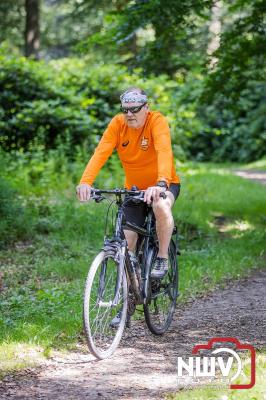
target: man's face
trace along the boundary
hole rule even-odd
[[[130,128],[136,128],[134,129],[140,128],[144,125],[147,117],[148,111],[148,106],[147,104],[143,105],[139,103],[133,102],[129,103],[122,103],[122,107],[125,109],[129,109],[133,107],[138,107],[142,106],[141,109],[136,113],[131,112],[130,110],[126,113],[124,113],[124,117],[127,124]]]

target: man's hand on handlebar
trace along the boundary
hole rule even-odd
[[[161,196],[162,198],[161,193],[165,193],[166,189],[158,186],[153,186],[148,188],[147,188],[144,195],[144,202],[147,202],[147,204],[151,204],[151,202],[155,202],[159,201],[159,200]]]
[[[84,202],[89,201],[89,200],[91,196],[91,186],[87,184],[81,184],[76,187],[76,192],[78,199],[82,202]]]
[[[128,192],[136,200],[141,200],[145,202],[150,206],[153,201],[153,203],[159,201],[160,197],[165,199],[167,196],[165,193],[166,189],[158,186],[154,186],[150,187],[145,191],[121,189],[106,190],[96,189],[87,184],[81,184],[76,187],[76,192],[78,199],[82,202],[86,202],[92,199],[98,202],[104,199],[103,194],[109,194],[124,195]]]

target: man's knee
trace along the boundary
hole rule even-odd
[[[156,218],[161,217],[170,217],[168,216],[172,215],[171,206],[172,208],[172,203],[170,199],[168,198],[164,199],[161,199],[157,202],[153,204],[153,211],[154,213]]]

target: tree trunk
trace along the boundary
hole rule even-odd
[[[211,10],[212,15],[211,17],[211,21],[209,27],[209,32],[211,39],[208,45],[207,54],[208,54],[210,58],[210,62],[209,67],[212,68],[214,67],[218,60],[217,58],[213,56],[213,53],[219,48],[220,44],[220,38],[222,26],[221,23],[221,16],[223,7],[223,3],[221,0],[217,0],[216,2],[215,0]]]
[[[39,12],[40,0],[25,0],[26,21],[25,30],[25,57],[34,57],[35,59],[39,59],[39,50],[40,46],[39,31]]]

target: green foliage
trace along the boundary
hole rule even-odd
[[[4,179],[0,176],[0,248],[15,241],[29,239],[32,235],[34,230],[32,226],[32,221],[33,219],[32,212],[23,205],[23,198],[19,196],[16,190],[12,188],[10,184]]]
[[[175,156],[182,160],[191,156],[199,160],[223,160],[228,159],[246,161],[256,159],[265,153],[264,121],[265,105],[262,99],[263,84],[251,79],[235,105],[236,110],[226,106],[222,107],[221,102],[228,103],[228,97],[222,94],[211,104],[202,104],[202,95],[204,88],[204,81],[200,74],[188,73],[185,79],[181,73],[173,81],[163,75],[146,79],[140,77],[142,71],[138,70],[131,74],[124,68],[113,65],[101,65],[87,64],[85,60],[69,59],[57,61],[52,61],[48,64],[25,60],[27,59],[1,56],[0,79],[0,112],[1,116],[0,129],[0,139],[4,148],[8,150],[21,148],[28,149],[44,146],[43,150],[57,148],[73,159],[81,147],[87,152],[82,161],[86,162],[110,120],[119,110],[119,93],[128,86],[139,85],[147,91],[151,99],[151,109],[158,109],[169,118]]]
[[[43,52],[50,58],[56,58],[68,55],[74,46],[85,38],[91,35],[100,28],[105,12],[112,8],[113,3],[105,0],[101,0],[97,2],[90,0],[81,1],[79,0],[68,0],[67,2],[59,0],[53,0],[53,2],[47,1],[41,1],[41,24],[42,46]],[[70,25],[73,29],[69,29]]]
[[[7,2],[4,1],[0,2],[0,18],[1,22],[0,31],[0,42],[8,40],[10,44],[15,45],[21,47],[23,46],[23,42],[24,16],[24,0],[10,0]]]
[[[220,46],[214,54],[218,61],[213,70],[208,71],[200,100],[203,105],[198,107],[198,112],[207,123],[207,129],[203,130],[200,134],[195,136],[189,147],[191,154],[203,160],[215,160],[250,161],[261,158],[266,152],[266,130],[265,117],[266,107],[264,99],[264,94],[266,89],[265,80],[266,67],[263,51],[266,45],[263,16],[265,12],[265,2],[258,0],[252,2],[245,0],[240,0],[228,6],[228,13],[234,15],[234,19],[225,24],[221,38]]]
[[[144,68],[148,73],[152,72],[156,74],[165,73],[172,75],[177,71],[184,70],[182,71],[190,70],[197,67],[199,61],[204,61],[197,58],[198,49],[203,47],[206,42],[201,34],[201,21],[199,17],[207,16],[212,1],[204,0],[179,2],[172,0],[166,3],[160,0],[148,2],[144,0],[130,4],[124,13],[125,23],[119,28],[120,34],[127,38],[129,37],[129,33],[133,31],[138,27],[146,28],[148,24],[152,24],[155,34],[155,39],[140,50],[137,56],[137,60]]]
[[[2,145],[7,149],[16,148],[22,148],[37,139],[43,143],[47,147],[53,147],[61,142],[66,143],[69,137],[70,133],[73,140],[71,144],[75,143],[75,137],[72,132],[81,139],[84,139],[90,124],[90,119],[86,112],[78,107],[79,103],[77,99],[72,100],[73,92],[70,90],[66,91],[61,87],[53,82],[53,70],[46,68],[45,64],[38,63],[21,58],[5,57],[1,56],[0,79],[0,86],[1,90],[0,101],[0,110],[2,115],[2,119],[0,124]]]
[[[258,84],[264,82],[265,70],[265,58],[263,54],[266,43],[266,39],[264,33],[264,14],[266,10],[265,2],[261,0],[256,0],[251,2],[247,0],[238,0],[228,7],[228,13],[234,14],[234,19],[225,24],[221,37],[221,44],[213,55],[217,57],[218,61],[206,80],[206,90],[203,97],[210,101],[221,94],[227,97],[227,102],[224,98],[225,105],[229,105],[234,110],[239,108],[238,101],[244,90],[250,85]],[[254,90],[253,85],[250,89]]]
[[[221,107],[220,101],[228,102],[227,97],[221,95],[212,105],[200,105],[204,82],[200,75],[188,74],[185,80],[181,74],[174,80],[170,80],[165,76],[147,79],[140,78],[140,70],[131,75],[123,68],[112,65],[104,66],[87,65],[85,61],[73,60],[52,61],[48,65],[19,58],[11,58],[2,56],[0,72],[0,110],[1,116],[0,129],[2,145],[5,149],[20,148],[35,148],[37,143],[45,148],[63,148],[66,155],[73,158],[81,146],[91,153],[94,149],[109,121],[118,110],[119,93],[126,87],[133,85],[140,85],[149,92],[152,109],[158,109],[168,117],[171,127],[174,153],[181,160],[191,156],[200,160],[222,160],[226,159],[248,161],[263,155],[265,151],[264,144],[264,123],[265,105],[262,101],[262,84],[251,80],[238,100],[239,111]],[[221,110],[219,116],[217,112],[218,105]],[[240,113],[236,119],[236,112]]]
[[[188,153],[194,158],[198,160],[205,161],[211,160],[216,161],[223,161],[227,160],[245,162],[259,159],[265,155],[266,151],[266,132],[265,117],[266,107],[263,99],[264,85],[259,82],[250,81],[246,88],[241,94],[235,105],[239,109],[235,110],[226,104],[229,99],[222,95],[217,95],[217,98],[212,105],[203,105],[198,108],[197,113],[201,115],[201,120],[203,129],[200,131],[194,131],[187,147]],[[220,110],[219,115],[216,110]]]
[[[91,153],[111,118],[119,111],[119,94],[126,88],[133,85],[138,85],[144,88],[150,95],[152,108],[157,109],[167,115],[171,124],[173,141],[176,155],[183,159],[184,155],[183,145],[186,140],[187,135],[192,133],[195,125],[181,105],[184,97],[183,93],[184,87],[182,80],[178,82],[170,81],[165,75],[157,78],[144,79],[140,77],[141,71],[129,74],[126,69],[113,65],[93,65],[77,59],[52,61],[48,64],[31,61],[22,58],[2,57],[0,72],[0,111],[2,115],[2,120],[0,124],[2,146],[7,150],[24,148],[29,149],[38,145],[43,145],[45,149],[64,147],[66,155],[73,157],[77,150],[77,146],[85,146]]]
[[[190,71],[182,65],[185,56],[183,54],[171,80],[165,75],[142,77],[143,69],[129,70],[114,63],[104,64],[102,60],[107,58],[91,55],[84,59],[63,59],[47,63],[30,61],[23,58],[8,56],[4,48],[0,57],[0,141],[5,150],[34,148],[38,145],[44,146],[44,150],[57,148],[64,149],[65,155],[73,160],[82,146],[84,155],[83,162],[87,160],[97,144],[110,119],[119,111],[118,106],[119,93],[128,86],[138,85],[147,90],[150,96],[152,109],[158,109],[168,117],[171,127],[174,155],[181,160],[191,157],[198,160],[216,160],[251,161],[265,155],[265,103],[262,95],[265,89],[262,78],[264,69],[260,43],[261,25],[260,18],[257,28],[254,20],[261,10],[261,4],[259,0],[248,8],[245,14],[238,17],[236,24],[225,25],[220,48],[217,52],[218,62],[214,70],[207,69],[205,76],[197,72],[196,63]],[[142,10],[137,3],[130,3],[127,7],[132,7],[134,18],[126,25],[121,12],[121,29],[131,29],[133,20],[141,27],[148,23],[148,31],[157,20],[155,16],[144,11],[154,6],[148,2]],[[145,72],[158,71],[143,59],[143,63],[139,60],[136,65],[143,65]],[[143,57],[149,57],[148,47],[153,46],[154,42],[144,45]],[[186,5],[178,18],[182,20],[188,12]],[[167,7],[164,11],[165,17],[173,18]],[[241,31],[241,39],[236,38],[237,26]],[[191,50],[197,59],[197,52],[192,45]],[[184,40],[184,49],[189,48],[188,41]],[[234,14],[236,7],[229,8],[230,13]],[[158,58],[154,53],[153,62],[157,63]],[[161,54],[160,58],[166,66],[165,58]],[[248,35],[254,31],[254,40]],[[238,51],[230,51],[233,47]]]
[[[207,46],[206,23],[209,13],[211,1],[206,0],[178,2],[174,0],[166,2],[160,0],[152,1],[141,0],[139,1],[125,2],[124,6],[107,13],[101,30],[80,43],[78,47],[81,53],[98,52],[100,57],[110,61],[110,57],[125,65],[132,70],[137,67],[141,67],[146,76],[153,74],[157,75],[165,73],[173,77],[176,71],[186,72],[190,70],[198,69],[205,59],[204,52]]]
[[[72,47],[88,36],[93,34],[100,29],[105,13],[116,7],[116,0],[111,2],[106,0],[101,0],[96,3],[91,0],[67,0],[69,1],[55,0],[51,1],[47,0],[39,1],[40,15],[40,28],[42,55],[49,58],[67,56],[71,51]],[[4,42],[13,49],[20,49],[20,54],[24,54],[24,44],[25,18],[26,12],[24,0],[10,0],[7,2],[4,1],[0,3],[0,18],[1,22],[0,31],[0,43]],[[69,29],[70,25],[72,29]]]
[[[7,4],[0,4],[0,16],[3,22],[0,29],[1,54],[0,81],[0,140],[5,149],[26,148],[37,142],[48,148],[64,147],[67,155],[73,159],[77,146],[83,145],[91,154],[108,122],[118,110],[118,96],[120,91],[130,85],[140,85],[147,89],[154,100],[153,106],[158,108],[167,115],[171,124],[175,155],[180,159],[190,158],[219,161],[229,160],[248,162],[259,158],[266,153],[265,126],[265,59],[263,51],[266,45],[264,27],[265,2],[261,0],[241,0],[215,3],[209,0],[188,0],[181,2],[176,1],[148,0],[130,1],[126,0],[100,1],[95,4],[92,0],[43,1],[41,9],[41,29],[42,57],[48,59],[77,54],[81,59],[64,59],[47,63],[34,63],[13,55],[23,46],[23,20],[25,16],[25,4],[20,0],[12,0]],[[217,50],[210,54],[210,45],[213,38],[212,25],[221,26]]]

